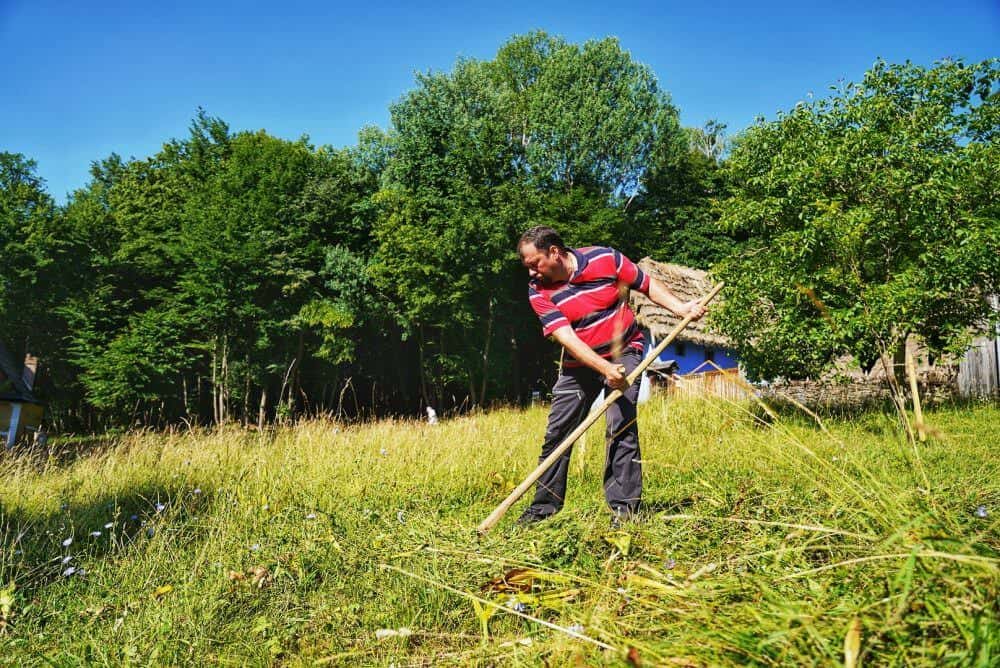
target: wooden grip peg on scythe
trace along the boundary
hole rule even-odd
[[[599,417],[603,415],[612,404],[623,395],[622,391],[616,389],[607,396],[600,407],[591,411],[582,423],[556,448],[538,466],[531,474],[511,492],[508,497],[477,527],[478,534],[485,534],[537,480],[547,470],[574,444]],[[693,319],[689,314],[653,349],[627,377],[628,385],[636,382],[643,372]],[[706,306],[719,292],[725,285],[720,282],[706,295],[699,300],[699,305]]]

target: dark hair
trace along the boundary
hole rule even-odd
[[[557,246],[561,252],[566,252],[568,249],[565,245],[559,233],[549,226],[539,225],[531,228],[522,234],[518,243],[518,251],[525,243],[532,243],[539,251],[546,251],[553,246]]]

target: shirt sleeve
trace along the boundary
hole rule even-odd
[[[529,301],[533,309],[541,322],[543,331],[543,336],[550,336],[553,332],[562,327],[570,325],[569,321],[553,302],[533,287],[529,286]]]
[[[628,258],[615,249],[614,254],[616,266],[616,275],[619,281],[627,283],[631,289],[636,290],[646,295],[649,293],[650,277]]]

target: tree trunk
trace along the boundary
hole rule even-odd
[[[218,340],[217,337],[213,339],[213,344],[211,358],[211,375],[212,395],[213,417],[213,423],[218,425],[220,421],[219,416],[219,411],[217,373],[217,350]]]
[[[295,368],[292,386],[289,393],[289,413],[294,416],[295,397],[302,393],[301,386],[301,360],[303,359],[304,347],[304,335],[301,330],[298,335],[296,358],[299,361]]]
[[[228,335],[223,335],[219,377],[219,390],[218,394],[219,398],[219,423],[222,424],[228,420],[228,402],[229,398],[228,387]]]
[[[243,413],[241,417],[241,422],[245,425],[243,426],[249,425],[249,411],[250,399],[251,383],[250,374],[246,372],[245,377],[244,399],[243,406]]]
[[[263,432],[266,417],[267,397],[267,386],[265,382],[262,388],[261,393],[261,397],[259,406],[257,423],[258,427],[258,431]]]
[[[483,360],[481,389],[479,397],[479,401],[480,405],[485,406],[485,402],[489,364],[489,355],[495,316],[494,305],[494,300],[490,298],[487,325],[486,339],[484,343],[482,358]]]
[[[419,374],[420,391],[422,401],[429,403],[431,398],[428,393],[426,380],[424,358],[424,342],[423,325],[418,327],[418,352]],[[420,406],[421,413],[424,406]]]

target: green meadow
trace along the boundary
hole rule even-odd
[[[567,508],[552,520],[524,530],[513,525],[524,501],[482,538],[474,528],[535,465],[547,409],[501,409],[429,424],[399,419],[352,425],[316,420],[261,433],[240,428],[136,433],[55,441],[47,453],[25,453],[0,460],[0,663],[7,665],[550,665],[783,665],[996,666],[1000,661],[1000,475],[996,454],[1000,409],[994,404],[940,407],[926,415],[931,438],[914,446],[893,414],[867,413],[822,421],[788,412],[771,419],[759,410],[737,403],[655,396],[640,411],[646,508],[639,520],[612,532],[602,498],[603,420],[575,447]]]

